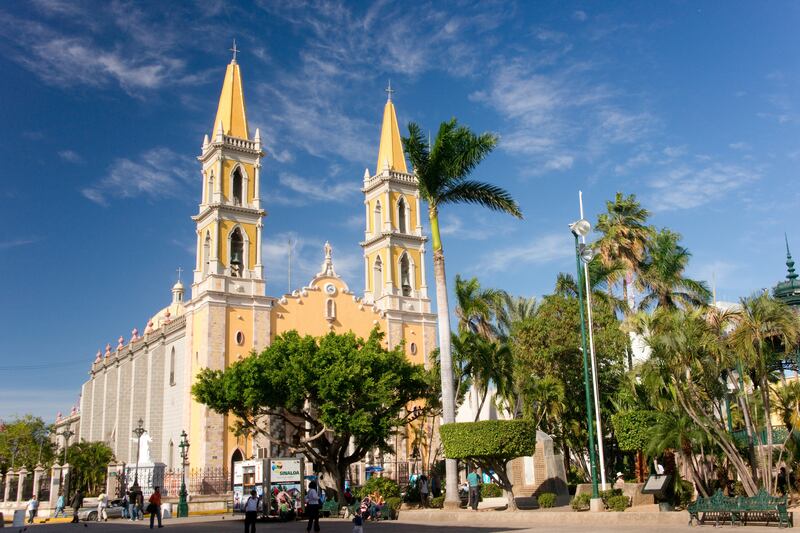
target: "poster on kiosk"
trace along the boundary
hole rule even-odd
[[[263,498],[265,480],[264,477],[264,464],[266,461],[262,459],[256,460],[250,460],[234,462],[233,483],[233,508],[234,512],[243,512],[245,503],[250,494],[251,490],[256,489],[259,499]]]
[[[286,458],[274,458],[268,459],[267,478],[267,490],[269,498],[269,510],[267,514],[281,518],[288,519],[294,517],[303,506],[304,493],[303,478],[304,467],[302,458],[290,457]]]

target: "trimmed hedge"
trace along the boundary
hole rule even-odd
[[[606,504],[609,509],[618,512],[623,512],[628,506],[629,501],[627,496],[623,495],[617,495],[609,497],[606,501]]]
[[[573,497],[570,505],[573,509],[577,511],[581,511],[588,510],[590,506],[591,495],[586,493]]]
[[[481,491],[481,496],[484,498],[499,497],[503,497],[503,492],[502,488],[497,485],[493,483],[482,484]]]
[[[376,492],[382,496],[385,500],[396,497],[400,498],[400,488],[396,482],[388,478],[373,476],[362,486],[355,489],[354,494],[357,498],[362,499],[366,496]]]
[[[611,420],[619,446],[620,450],[632,452],[644,450],[652,437],[652,428],[656,426],[662,422],[663,415],[657,411],[647,410],[631,410],[633,411],[622,412],[612,415]]]
[[[535,449],[536,429],[532,422],[523,420],[488,420],[475,422],[445,424],[440,427],[440,432],[446,458],[454,459],[506,458],[508,460],[521,456],[532,455]]]
[[[556,494],[549,492],[545,492],[538,495],[537,500],[539,507],[544,508],[550,508],[555,506],[556,500]]]
[[[401,498],[397,497],[390,497],[385,500],[385,505],[389,507],[391,511],[392,520],[397,519],[402,502]]]
[[[430,507],[435,508],[443,508],[443,505],[445,498],[444,494],[442,496],[431,498],[430,503]]]

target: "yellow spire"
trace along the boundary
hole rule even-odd
[[[240,69],[235,57],[237,51],[234,43],[234,57],[227,67],[219,102],[218,109],[212,129],[212,135],[216,134],[221,122],[223,134],[244,139],[249,139],[248,128]]]
[[[396,171],[406,173],[408,172],[404,155],[395,108],[392,101],[392,95],[393,91],[389,82],[389,86],[386,90],[388,97],[385,105],[378,158],[376,169],[376,175],[386,168]]]

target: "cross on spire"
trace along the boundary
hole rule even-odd
[[[391,84],[391,80],[388,81],[388,86],[385,90],[388,96],[387,101],[391,101],[392,99],[392,94],[396,91],[392,89]]]
[[[237,49],[236,45],[236,41],[237,40],[233,39],[233,45],[231,49],[229,50],[233,52],[232,62],[235,63],[237,54],[240,50]]]
[[[178,280],[180,283],[181,279],[181,275],[183,271],[184,270],[180,267],[179,266],[176,270],[178,275]]]

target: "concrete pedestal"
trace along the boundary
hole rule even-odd
[[[590,501],[590,512],[605,512],[605,506],[602,498],[592,498]]]

